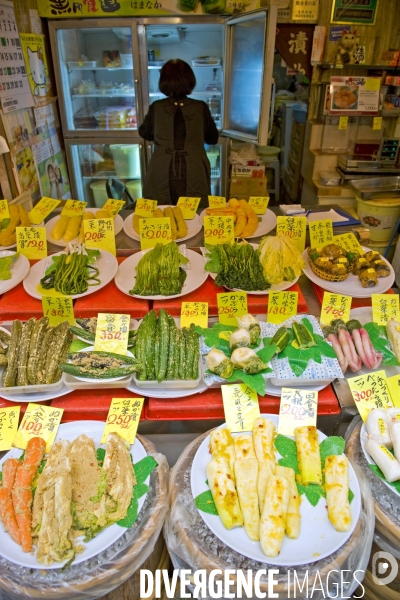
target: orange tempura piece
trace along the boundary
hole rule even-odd
[[[2,468],[2,487],[7,489],[11,492],[13,488],[17,469],[21,464],[21,460],[14,458],[9,458],[3,463]]]
[[[33,496],[32,493],[32,484],[44,455],[46,448],[46,444],[42,438],[35,437],[30,439],[26,448],[23,462],[19,466],[16,473],[14,485],[12,492],[12,500],[21,538],[22,550],[29,553],[32,549],[32,544],[31,525],[32,517],[31,513]]]
[[[21,544],[21,537],[15,513],[10,490],[4,487],[0,487],[0,518],[3,523],[5,529],[16,544]]]

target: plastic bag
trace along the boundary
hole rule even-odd
[[[256,165],[262,164],[258,153],[257,148],[254,144],[250,143],[244,143],[240,149],[231,150],[229,158],[230,163],[239,165],[246,166],[250,163]]]

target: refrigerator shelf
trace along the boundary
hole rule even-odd
[[[110,96],[117,98],[120,97],[125,97],[131,98],[135,96],[134,92],[124,93],[113,93],[108,92],[107,94],[97,93],[99,94],[75,94],[71,95],[72,100],[73,99],[78,98],[87,98],[91,97],[96,98],[103,98],[109,100]]]
[[[107,71],[111,72],[116,71],[127,70],[132,71],[132,66],[109,67],[93,66],[77,66],[71,67],[73,66],[68,65],[68,70],[71,71],[76,71],[74,70],[80,71],[89,70],[94,71],[92,70],[99,71]]]

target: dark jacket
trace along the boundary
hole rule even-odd
[[[186,178],[186,191],[182,194],[191,197],[201,197],[203,205],[207,205],[207,197],[210,193],[210,164],[204,149],[204,143],[215,144],[218,140],[218,131],[206,103],[186,97],[178,100],[168,98],[154,102],[150,107],[149,111],[139,129],[140,136],[149,141],[154,141],[154,151],[148,167],[143,187],[143,197],[158,200],[159,204],[171,204],[170,179],[178,180]],[[184,124],[177,134],[174,126],[176,122],[175,115],[179,109],[182,115]]]

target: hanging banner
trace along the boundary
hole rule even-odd
[[[277,27],[275,43],[275,47],[288,66],[293,68],[300,72],[310,80],[312,76],[312,71],[311,58],[313,42],[313,37],[315,26],[308,24],[302,24],[302,25],[290,23],[285,24],[279,23]]]
[[[22,50],[25,62],[26,71],[31,91],[37,106],[46,105],[51,97],[51,86],[45,51],[44,35],[36,34],[21,33],[20,36]]]

